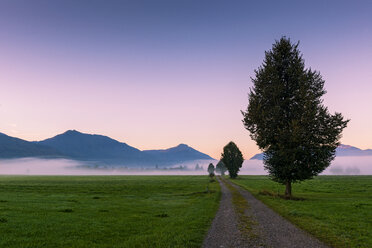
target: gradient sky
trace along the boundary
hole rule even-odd
[[[328,92],[323,100],[332,112],[339,111],[352,120],[343,135],[342,143],[364,148],[372,148],[372,1],[216,1],[184,0],[82,1],[76,0],[34,1],[0,0],[0,132],[28,140],[41,140],[70,129],[106,135],[141,149],[167,148],[181,143],[185,143],[218,159],[224,145],[231,140],[235,141],[247,159],[259,151],[242,124],[240,110],[245,110],[248,102],[247,95],[255,69],[263,62],[264,51],[270,49],[275,40],[284,35],[295,41],[300,40],[300,49],[304,55],[306,66],[320,71],[326,82],[325,86]]]

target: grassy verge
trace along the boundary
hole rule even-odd
[[[217,182],[210,183],[207,176],[60,176],[0,176],[0,247],[174,247],[200,247],[217,209],[220,196],[220,190]]]
[[[239,179],[231,181],[247,189],[262,201],[284,217],[288,219],[301,228],[307,231],[326,243],[334,247],[372,247],[372,176],[319,176],[314,179],[293,185],[293,193],[299,200],[285,200],[278,195],[284,193],[284,186],[271,181],[267,176],[240,176]]]

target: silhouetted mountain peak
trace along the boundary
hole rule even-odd
[[[122,143],[107,136],[95,134],[91,134],[80,132],[76,130],[67,130],[67,131],[61,134],[55,136],[51,138],[50,138],[39,142],[53,142],[65,140],[64,141],[70,140],[71,142],[77,140],[80,142],[103,142],[128,145],[126,143]]]
[[[65,132],[61,134],[64,135],[73,135],[84,134],[76,130],[68,130]]]
[[[182,143],[177,146],[175,147],[186,147],[184,148],[189,147],[187,144],[184,144]]]
[[[175,147],[173,147],[166,150],[168,150],[172,149],[173,150],[183,151],[191,149],[194,149],[185,144],[180,144]]]
[[[85,133],[75,130],[69,130],[65,131],[65,132],[55,136],[55,137],[60,136],[103,136],[101,135],[89,134]]]
[[[131,159],[134,157],[138,157],[140,152],[139,150],[124,143],[122,143],[109,137],[101,135],[83,133],[75,130],[68,130],[68,131],[45,140],[38,142],[38,143],[52,147],[62,152],[68,156],[73,157],[85,159],[102,158],[120,158]]]
[[[148,150],[142,151],[146,154],[149,155],[154,156],[159,160],[163,160],[183,162],[186,161],[202,159],[208,159],[212,160],[214,158],[212,158],[208,155],[200,152],[189,146],[185,144],[180,144],[176,146],[171,148],[158,150]]]

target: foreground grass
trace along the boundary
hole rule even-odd
[[[209,183],[209,179],[205,176],[72,176],[0,176],[0,247],[174,247],[200,247],[206,233],[217,210],[220,196],[220,190],[217,182]]]
[[[277,212],[294,223],[301,228],[307,231],[326,243],[334,247],[372,247],[372,176],[319,176],[314,179],[299,183],[293,185],[293,195],[304,200],[296,201],[283,199],[277,196],[284,193],[284,186],[271,181],[267,176],[241,176],[237,179],[231,181],[245,188]]]

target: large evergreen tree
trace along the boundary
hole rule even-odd
[[[317,175],[329,166],[335,155],[335,151],[338,145],[342,130],[347,126],[347,122],[340,113],[330,114],[321,97],[326,93],[324,89],[324,81],[319,72],[305,68],[304,61],[298,47],[298,43],[293,45],[289,39],[283,37],[273,45],[272,50],[265,52],[265,58],[262,66],[255,70],[255,76],[252,80],[254,85],[249,94],[249,104],[246,112],[242,112],[244,117],[243,122],[251,137],[263,151],[265,168],[273,180],[286,185],[285,196],[292,196],[291,183],[311,178]]]
[[[223,148],[223,152],[221,155],[221,160],[225,165],[228,171],[231,178],[236,178],[240,169],[242,166],[244,160],[241,152],[237,146],[234,142],[230,142]]]

